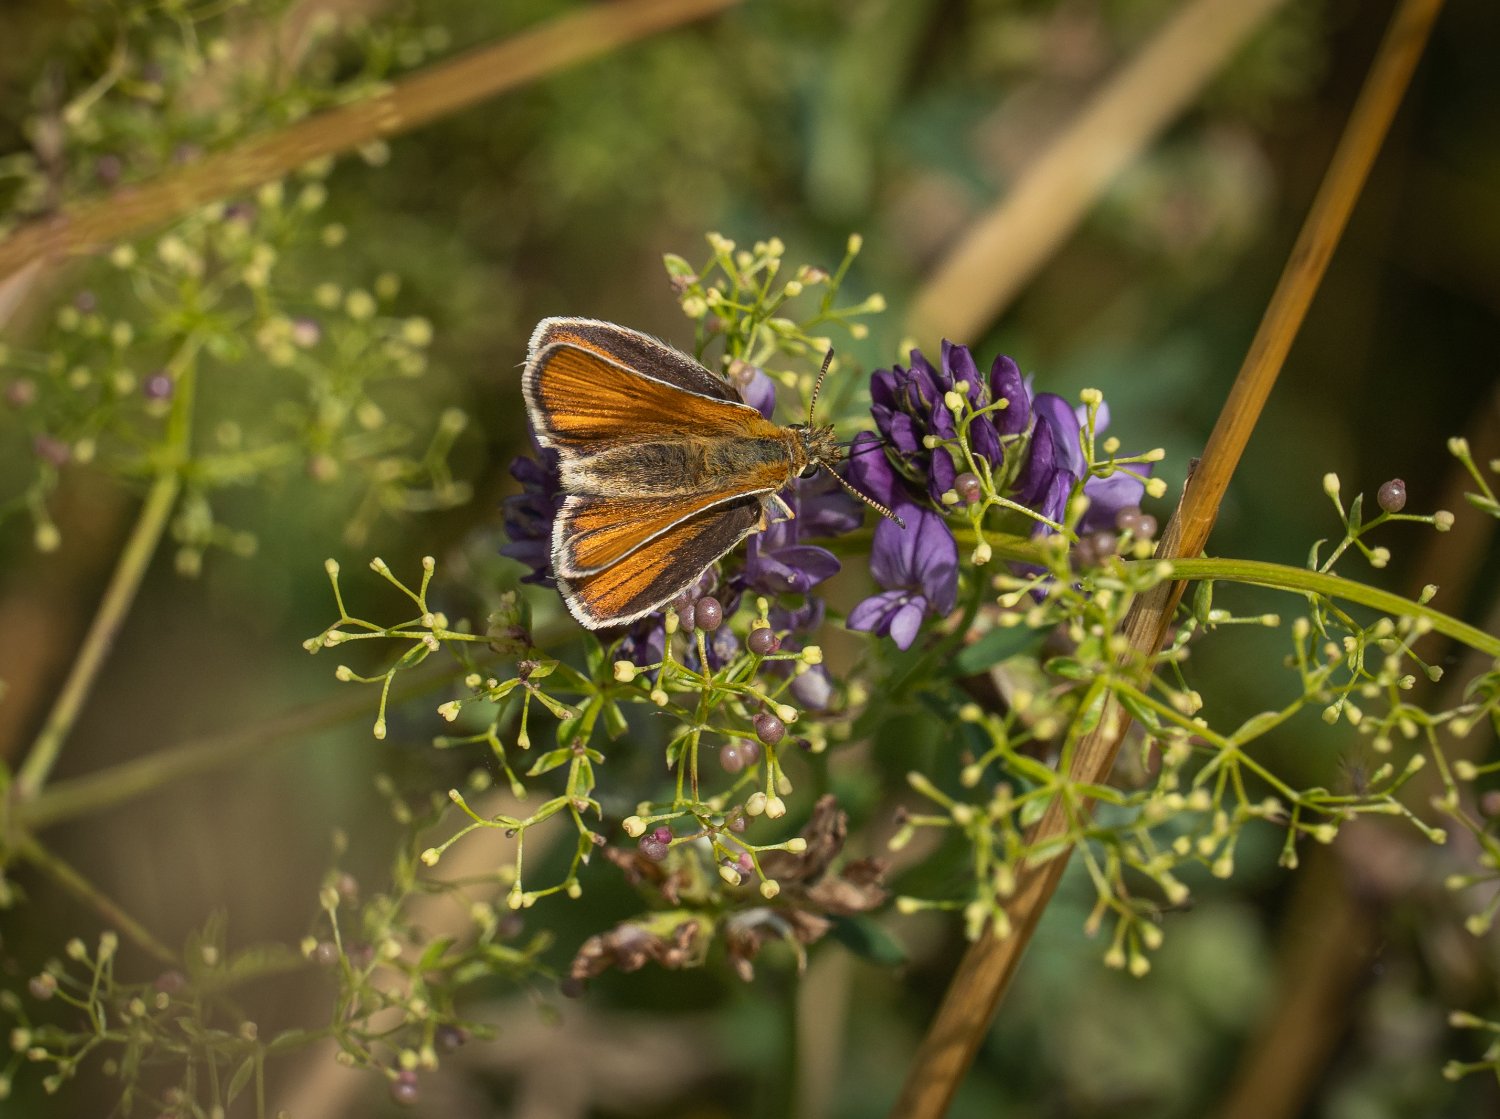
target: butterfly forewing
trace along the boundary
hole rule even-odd
[[[762,514],[760,497],[751,496],[735,499],[677,522],[658,535],[649,547],[635,550],[601,571],[574,579],[559,574],[557,581],[566,603],[578,621],[591,628],[628,623],[664,605],[693,583],[711,565],[758,527]]]
[[[567,342],[553,342],[538,353],[526,368],[523,386],[541,443],[580,454],[651,440],[676,440],[697,429],[724,434],[757,433],[773,426],[748,405],[701,396],[626,367],[596,353]]]
[[[590,351],[606,359],[634,370],[648,370],[653,377],[688,391],[739,404],[738,398],[724,381],[687,356],[647,335],[615,324],[584,318],[550,318],[539,323],[531,340],[529,354],[533,358],[550,344],[562,342]]]

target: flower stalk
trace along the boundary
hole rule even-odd
[[[1443,0],[1403,0],[1392,20],[1314,202],[1205,451],[1201,468],[1189,480],[1177,511],[1163,536],[1156,555],[1173,560],[1197,555],[1204,546],[1227,485],[1287,355],[1421,55]],[[1072,848],[1064,847],[1055,858],[1024,863],[1013,894],[1002,902],[1011,928],[1010,936],[982,935],[966,952],[922,1044],[891,1114],[913,1119],[937,1119],[945,1113],[993,1019],[995,1011],[1066,868]],[[1159,649],[1182,584],[1164,583],[1137,601],[1123,628],[1133,652],[1148,655]],[[1102,782],[1111,769],[1129,721],[1123,712],[1109,711],[1079,745],[1069,775],[1077,781]],[[1064,807],[1055,800],[1029,837],[1033,844],[1070,830]]]

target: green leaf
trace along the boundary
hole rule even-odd
[[[903,946],[877,921],[866,915],[834,916],[831,932],[834,937],[856,955],[882,966],[895,967],[905,963],[908,958]]]
[[[231,1104],[248,1083],[255,1070],[257,1057],[253,1054],[243,1061],[236,1070],[231,1079],[226,1090],[226,1104]]]
[[[1236,743],[1242,745],[1265,734],[1276,727],[1283,719],[1282,711],[1268,710],[1247,718],[1230,737]]]
[[[1213,585],[1213,580],[1203,580],[1197,584],[1194,594],[1192,612],[1193,616],[1201,622],[1207,619],[1212,607]]]
[[[572,749],[565,747],[561,747],[542,754],[527,772],[527,776],[537,776],[552,771],[569,761],[572,757]]]
[[[1047,660],[1044,665],[1044,671],[1071,680],[1085,681],[1092,678],[1092,673],[1088,670],[1076,659],[1068,657],[1054,657]]]
[[[266,1046],[267,1052],[278,1052],[294,1048],[308,1043],[321,1035],[315,1031],[304,1029],[290,1029],[277,1034]]]
[[[691,736],[691,732],[685,732],[672,739],[667,746],[665,758],[667,767],[669,770],[675,767],[682,757]]]
[[[1042,640],[1042,635],[1021,625],[1008,629],[998,628],[990,630],[974,643],[963,648],[949,661],[950,668],[949,675],[955,677],[976,675],[1021,652],[1033,644]]]
[[[610,701],[605,704],[603,711],[603,718],[607,737],[612,741],[616,741],[628,731],[628,723],[618,703]]]
[[[572,708],[549,696],[537,689],[533,689],[531,694],[541,703],[557,718],[561,720],[577,719],[579,713]],[[571,727],[570,734],[565,736],[560,733],[559,737],[571,737]]]
[[[663,256],[663,264],[670,277],[696,281],[697,277],[694,269],[685,259],[678,255],[666,252]]]
[[[532,662],[532,666],[527,676],[529,680],[537,680],[545,678],[553,674],[558,666],[558,662],[554,659],[546,658],[538,658]]]
[[[1122,693],[1117,695],[1118,703],[1144,728],[1153,732],[1160,730],[1161,724],[1157,712],[1134,696]]]
[[[419,960],[417,968],[418,972],[424,972],[436,968],[439,962],[455,941],[454,937],[446,936],[435,939],[427,946]]]

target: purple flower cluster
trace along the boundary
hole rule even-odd
[[[890,636],[902,650],[911,646],[926,615],[942,616],[953,610],[956,601],[958,564],[957,544],[942,515],[917,503],[897,476],[874,435],[862,432],[855,440],[848,465],[851,483],[902,518],[905,528],[885,518],[876,526],[871,556],[871,572],[882,591],[855,606],[845,622],[850,629]]]
[[[522,455],[512,460],[509,471],[522,488],[520,492],[505,498],[502,503],[503,519],[507,543],[499,549],[500,554],[516,560],[532,569],[520,581],[527,583],[555,586],[551,568],[551,547],[552,525],[563,501],[556,452],[542,449],[533,442],[534,457]]]
[[[1005,461],[1005,446],[1024,446],[1024,437],[1030,423],[1030,398],[1016,363],[1006,356],[996,357],[987,379],[981,376],[968,348],[943,341],[940,366],[934,367],[918,349],[911,352],[911,366],[877,370],[871,377],[872,415],[882,436],[903,465],[903,471],[914,484],[925,487],[933,502],[938,503],[967,465],[956,463],[947,448],[929,449],[925,439],[956,440],[958,423],[944,398],[961,382],[967,384],[965,395],[976,416],[969,426],[969,444],[974,454],[985,459],[997,470]]]
[[[938,366],[914,349],[909,366],[878,370],[871,379],[872,414],[882,439],[862,434],[852,450],[848,477],[864,493],[891,508],[908,523],[905,532],[889,521],[876,526],[870,568],[882,591],[858,604],[849,615],[848,628],[890,636],[902,650],[910,646],[925,615],[943,616],[955,606],[957,586],[957,544],[943,516],[932,509],[969,469],[945,443],[958,439],[960,422],[947,402],[950,393],[960,393],[970,413],[966,436],[970,453],[983,462],[1003,495],[1054,522],[1062,522],[1069,497],[1080,481],[1091,503],[1078,529],[1085,533],[1112,523],[1119,511],[1138,504],[1145,488],[1140,478],[1120,471],[1107,478],[1089,478],[1080,437],[1087,414],[1053,393],[1032,393],[1013,359],[999,355],[983,378],[968,348],[944,340]],[[1101,407],[1095,426],[1096,433],[1108,424],[1108,409]],[[881,449],[882,442],[901,466],[899,475]],[[1036,521],[1033,533],[1053,532],[1049,525]]]

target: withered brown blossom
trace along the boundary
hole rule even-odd
[[[673,969],[702,963],[714,926],[722,932],[729,960],[743,980],[753,979],[753,962],[767,944],[781,940],[792,946],[802,961],[805,947],[823,938],[833,926],[835,918],[872,911],[886,901],[884,860],[867,858],[847,862],[837,874],[831,871],[846,842],[848,819],[831,794],[820,798],[802,834],[807,847],[797,854],[777,850],[761,856],[760,864],[765,877],[778,883],[781,892],[769,903],[748,888],[723,887],[708,895],[701,894],[705,883],[722,881],[685,862],[657,863],[629,850],[607,849],[606,854],[631,883],[657,894],[674,909],[628,921],[583,943],[569,970],[574,979],[587,979],[613,967],[632,972],[652,961]],[[695,857],[690,849],[680,846],[673,851],[679,860]]]
[[[706,950],[707,937],[699,934],[706,931],[707,919],[683,915],[675,926],[661,919],[672,915],[654,915],[645,922],[627,921],[602,934],[591,937],[581,946],[570,967],[570,977],[581,980],[590,978],[612,968],[627,972],[638,970],[648,962],[654,961],[669,969],[680,969],[701,963]]]

